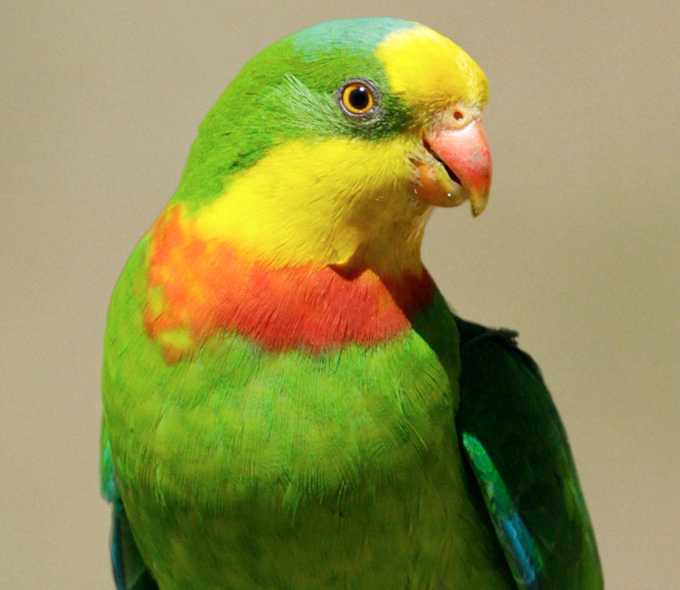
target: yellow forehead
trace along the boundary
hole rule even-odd
[[[488,81],[483,71],[466,52],[452,41],[423,25],[418,25],[411,28],[401,29],[390,34],[377,46],[376,56],[382,63],[386,71],[391,90],[412,107],[437,109],[460,101],[472,106],[483,107],[488,101]]]

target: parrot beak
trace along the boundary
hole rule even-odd
[[[485,208],[488,200],[492,171],[492,163],[488,144],[483,129],[479,111],[457,107],[444,115],[441,122],[422,135],[424,150],[414,160],[416,168],[416,184],[414,191],[419,197],[433,205],[447,207],[458,206],[466,200],[470,200],[473,217],[480,215]]]

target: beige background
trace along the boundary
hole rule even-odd
[[[175,189],[199,122],[244,61],[279,37],[328,18],[387,14],[420,21],[455,39],[482,65],[491,80],[492,98],[485,123],[494,159],[494,185],[488,211],[474,222],[466,209],[438,212],[429,229],[424,254],[430,270],[462,316],[520,330],[522,344],[540,363],[567,426],[596,531],[609,590],[680,589],[680,310],[680,10],[678,2],[545,2],[441,1],[428,4],[355,0],[263,3],[5,0],[0,7],[0,263],[0,589],[113,589],[107,554],[109,509],[98,496],[97,449],[100,408],[99,371],[104,321],[110,292],[129,252]]]

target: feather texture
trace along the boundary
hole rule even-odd
[[[484,73],[460,47],[424,26],[386,18],[328,22],[281,40],[249,62],[224,93],[201,126],[176,195],[130,257],[114,291],[107,321],[102,381],[104,408],[101,444],[102,495],[113,504],[112,562],[118,590],[330,590],[334,589],[487,590],[602,588],[592,532],[562,426],[535,365],[502,334],[455,319],[420,260],[420,244],[432,204],[451,206],[470,200],[477,215],[487,202],[491,165],[480,119],[489,91]],[[351,83],[371,92],[370,109],[357,115],[344,102]]]
[[[601,570],[593,533],[564,429],[537,366],[530,357],[515,347],[514,333],[489,329],[457,319],[461,337],[461,355],[463,366],[461,378],[461,403],[457,420],[462,441],[496,531],[519,587],[526,590],[559,588],[567,590],[598,589],[603,587]]]

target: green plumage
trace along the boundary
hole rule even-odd
[[[346,589],[426,590],[600,589],[602,584],[596,547],[563,428],[534,362],[516,347],[510,333],[490,331],[455,317],[436,288],[430,303],[409,317],[408,329],[376,343],[352,343],[316,351],[304,347],[277,351],[231,329],[196,336],[201,344],[181,358],[171,358],[146,325],[149,308],[155,304],[149,290],[152,234],[146,235],[135,249],[114,291],[106,331],[103,368],[102,493],[114,505],[113,562],[118,590],[321,590]],[[229,177],[256,164],[271,148],[301,136],[316,139],[340,137],[379,144],[411,129],[415,119],[402,97],[391,95],[386,74],[372,50],[389,33],[415,25],[387,19],[330,24],[295,35],[268,49],[247,65],[205,120],[174,202],[191,213],[221,193]],[[344,80],[365,75],[382,88],[386,116],[380,125],[362,127],[339,111],[334,92]],[[261,134],[253,131],[260,117],[268,118]],[[244,97],[236,117],[231,107],[238,96]]]
[[[377,124],[357,126],[344,117],[333,100],[333,93],[343,81],[352,77],[366,76],[385,88],[386,80],[382,65],[371,53],[375,46],[386,34],[412,25],[396,19],[366,19],[334,22],[301,31],[272,45],[250,60],[232,82],[211,110],[201,125],[199,137],[192,148],[184,175],[173,202],[186,202],[192,207],[201,205],[215,197],[223,187],[223,181],[236,173],[253,165],[275,146],[295,138],[320,139],[332,137],[359,137],[372,141],[384,140],[404,130],[409,122],[409,110],[398,96],[386,95],[390,117],[383,118]]]
[[[456,325],[440,295],[432,307],[415,319],[413,333],[370,349],[354,346],[326,354],[265,352],[238,336],[219,337],[204,347],[191,361],[168,366],[160,348],[137,336],[141,303],[135,296],[134,281],[122,275],[112,301],[114,327],[105,343],[104,395],[107,430],[120,434],[109,442],[118,460],[114,466],[121,485],[122,498],[143,556],[163,589],[350,588],[436,588],[438,580],[459,579],[476,588],[503,588],[499,581],[508,578],[500,548],[476,506],[467,500],[466,481],[456,440],[455,416],[459,365]],[[462,555],[467,567],[452,578],[451,568]],[[128,268],[137,268],[134,256]]]
[[[459,432],[500,540],[504,544],[515,577],[525,581],[525,588],[549,588],[580,589],[600,588],[602,584],[601,572],[593,535],[564,429],[537,367],[531,358],[516,347],[513,332],[491,330],[457,319],[462,345],[461,405],[457,418]]]

